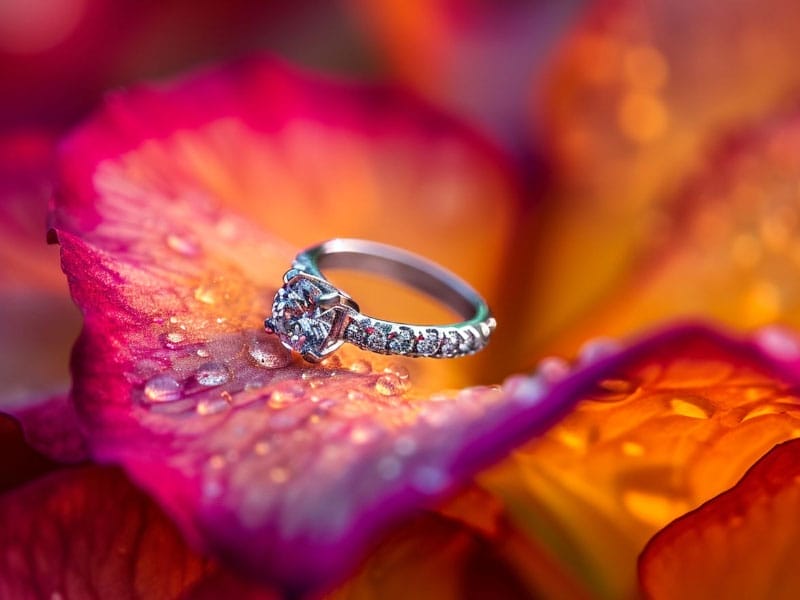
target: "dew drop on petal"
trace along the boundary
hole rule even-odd
[[[208,350],[204,348],[198,348],[196,352],[197,356],[202,358],[206,358],[211,355],[210,354]]]
[[[228,409],[231,405],[229,400],[230,396],[219,395],[221,396],[205,398],[199,400],[196,406],[196,411],[198,415],[204,416],[218,414]]]
[[[540,376],[535,376],[515,375],[507,378],[503,385],[503,389],[514,398],[516,402],[525,406],[531,406],[539,402],[544,396],[547,391],[547,386]]]
[[[365,374],[370,373],[372,369],[372,365],[367,361],[362,359],[358,359],[353,362],[349,367],[352,372],[360,374]]]
[[[541,360],[537,366],[535,374],[543,379],[543,383],[554,384],[562,380],[568,376],[570,371],[570,366],[568,362],[562,358],[554,356],[550,356]]]
[[[153,377],[146,382],[144,389],[144,398],[146,403],[153,404],[176,401],[181,398],[181,385],[171,376],[162,374]]]
[[[609,356],[620,350],[621,346],[620,342],[611,338],[604,337],[600,337],[588,341],[583,345],[579,351],[579,360],[580,364],[585,365],[591,364]]]
[[[263,340],[255,340],[249,344],[248,349],[249,355],[258,366],[270,369],[280,368],[288,365],[291,361],[291,355],[282,348]]]
[[[199,367],[195,374],[196,381],[201,385],[211,387],[222,385],[230,379],[230,373],[226,366],[217,362],[208,362]]]
[[[800,359],[800,339],[792,332],[784,327],[773,325],[761,328],[755,335],[755,341],[760,347],[774,357],[780,360],[793,361]]]
[[[703,398],[698,396],[686,396],[684,397],[677,397],[670,399],[669,404],[670,408],[675,414],[696,419],[707,419],[713,411],[713,407],[710,402]]]
[[[385,374],[377,378],[375,385],[375,390],[380,394],[386,396],[393,396],[402,393],[403,389],[403,385],[398,377],[393,374]]]

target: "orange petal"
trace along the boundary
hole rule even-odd
[[[668,332],[641,347],[634,359],[599,383],[596,393],[584,399],[570,415],[540,438],[517,450],[512,458],[481,476],[481,483],[504,500],[512,521],[528,536],[542,541],[587,587],[606,597],[626,597],[635,592],[634,560],[648,539],[662,526],[733,484],[754,461],[776,443],[800,436],[800,400],[796,395],[797,375],[772,360],[753,345],[725,338],[708,330],[690,328]]]
[[[646,547],[640,559],[640,582],[647,598],[681,598],[686,600],[708,598],[796,598],[800,593],[800,573],[795,564],[800,548],[800,529],[797,518],[800,507],[800,440],[793,440],[777,446],[751,468],[734,487],[669,525],[655,536]]]
[[[635,330],[644,324],[681,315],[700,315],[713,317],[738,327],[750,328],[776,321],[800,326],[800,244],[800,204],[797,199],[800,184],[800,113],[775,119],[742,135],[726,147],[680,199],[679,215],[666,240],[643,262],[628,284],[612,295],[608,303],[562,342],[565,346],[585,332],[619,334]]]
[[[617,286],[641,252],[664,233],[663,225],[668,217],[665,204],[683,183],[687,175],[703,164],[704,151],[727,131],[781,108],[800,83],[800,71],[795,67],[800,45],[796,24],[800,18],[800,4],[789,0],[770,1],[768,11],[760,0],[746,0],[723,6],[715,0],[676,2],[672,0],[627,1],[598,2],[566,44],[556,65],[544,112],[555,157],[556,189],[538,220],[528,255],[534,257],[535,291],[531,293],[530,320],[537,344],[553,339],[565,325],[578,318]],[[754,291],[772,303],[770,289]],[[541,113],[538,103],[531,112],[537,123]],[[670,285],[690,287],[680,279]]]

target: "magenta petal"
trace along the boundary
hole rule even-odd
[[[297,139],[281,137],[288,129],[318,135],[334,132],[350,152],[355,138],[368,147],[372,140],[400,156],[413,144],[427,180],[445,165],[464,173],[472,165],[495,173],[496,157],[464,130],[410,100],[387,92],[319,81],[258,61],[196,77],[163,90],[145,89],[118,97],[64,144],[61,186],[51,218],[73,297],[85,315],[85,328],[73,352],[73,400],[93,458],[122,465],[137,483],[154,496],[197,545],[262,581],[275,581],[288,591],[319,589],[346,575],[380,533],[414,510],[453,491],[471,475],[559,417],[608,367],[608,359],[586,367],[552,387],[546,378],[513,378],[506,388],[479,387],[431,396],[415,390],[411,362],[388,361],[349,349],[317,368],[294,359],[261,327],[275,289],[295,249],[276,237],[270,225],[284,215],[273,197],[262,213],[233,199],[226,208],[220,199],[239,183],[235,168],[252,154],[264,158]],[[432,214],[449,215],[450,195],[438,188],[428,204]],[[445,244],[470,253],[473,239],[457,236]],[[240,215],[255,210],[265,230]],[[283,201],[309,201],[295,196]]]
[[[27,443],[38,452],[53,460],[63,463],[74,463],[84,461],[88,455],[80,424],[71,399],[66,392],[40,397],[6,399],[0,405],[0,412],[13,416],[21,425]]]

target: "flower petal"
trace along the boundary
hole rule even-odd
[[[750,598],[767,597],[793,598],[800,594],[800,577],[793,565],[800,550],[800,532],[797,525],[797,512],[800,505],[800,439],[779,444],[751,468],[735,486],[669,525],[655,536],[646,547],[640,559],[640,582],[647,598],[684,598],[733,597]]]
[[[163,90],[147,89],[121,96],[65,143],[62,184],[52,219],[74,298],[85,314],[85,328],[73,354],[74,400],[94,458],[122,464],[140,485],[155,496],[193,540],[261,580],[276,580],[291,591],[329,584],[350,568],[378,533],[415,508],[451,490],[476,470],[553,421],[580,389],[588,389],[600,363],[556,386],[545,401],[543,381],[517,382],[508,390],[480,387],[428,397],[427,388],[447,386],[444,375],[428,365],[346,350],[315,369],[293,358],[261,327],[275,289],[295,250],[275,233],[294,241],[360,233],[417,248],[487,287],[502,251],[501,240],[510,219],[509,184],[498,158],[473,136],[408,99],[382,90],[358,88],[314,80],[267,62],[256,61],[190,79]]]
[[[800,244],[797,240],[800,227],[800,207],[795,192],[800,182],[800,113],[795,111],[768,121],[741,134],[725,146],[708,167],[688,188],[680,198],[678,217],[665,241],[644,258],[628,283],[612,296],[606,304],[576,329],[571,338],[590,332],[616,335],[635,330],[643,324],[685,315],[709,316],[737,327],[752,328],[778,321],[796,327],[800,324],[800,287],[796,283],[800,277]]]
[[[5,492],[54,469],[55,465],[26,444],[19,426],[15,421],[8,417],[0,414],[0,449],[3,459],[0,463],[0,492]]]
[[[758,459],[776,443],[800,436],[800,399],[796,394],[799,377],[795,363],[764,351],[762,342],[736,340],[710,329],[691,326],[669,330],[646,340],[629,351],[630,360],[607,372],[594,392],[586,396],[566,418],[540,438],[515,451],[513,457],[479,477],[482,484],[505,500],[511,519],[527,536],[548,542],[549,548],[586,586],[604,597],[626,597],[635,591],[634,561],[648,539],[665,524],[731,486]]]
[[[73,598],[96,597],[125,599],[146,598],[208,597],[199,593],[222,578],[229,582],[225,592],[239,597],[266,598],[276,597],[265,590],[261,592],[227,575],[215,565],[189,549],[172,523],[146,496],[136,489],[117,470],[95,467],[60,470],[0,497],[0,596],[7,598]],[[251,596],[237,595],[245,591]]]
[[[789,0],[776,0],[766,11],[761,0],[745,0],[724,7],[717,1],[675,2],[671,0],[626,1],[597,1],[573,35],[567,38],[553,70],[544,121],[550,129],[556,185],[536,223],[536,234],[529,237],[535,288],[530,294],[531,331],[536,347],[558,337],[563,327],[582,316],[615,290],[651,244],[671,234],[683,237],[683,228],[676,233],[669,229],[672,208],[669,204],[691,173],[703,166],[707,149],[732,130],[793,105],[800,80],[794,57],[800,50],[796,24],[800,18],[800,4]],[[541,119],[540,107],[532,103],[534,120]],[[675,284],[682,291],[690,286],[681,281]],[[709,23],[713,23],[714,35],[709,35]]]
[[[386,56],[395,76],[447,108],[471,118],[484,126],[501,139],[517,148],[527,141],[521,138],[530,132],[526,126],[526,114],[533,87],[537,92],[555,45],[559,43],[564,31],[584,4],[586,0],[546,0],[533,3],[478,3],[461,0],[432,0],[412,6],[401,0],[390,0],[377,3],[363,0],[350,0],[350,4],[356,17]]]
[[[0,388],[0,413],[9,399],[16,403],[33,393],[48,394],[68,386],[68,350],[79,329],[79,315],[70,301],[63,275],[58,266],[58,253],[45,245],[45,224],[55,142],[51,134],[36,130],[22,130],[11,133],[0,134],[0,357]]]

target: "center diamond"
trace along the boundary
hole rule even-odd
[[[266,328],[277,334],[284,346],[302,354],[314,354],[321,355],[333,324],[334,312],[330,310],[323,312],[317,302],[322,292],[317,286],[307,279],[295,278],[281,287],[276,294],[272,308],[272,317],[267,319],[265,323]]]

